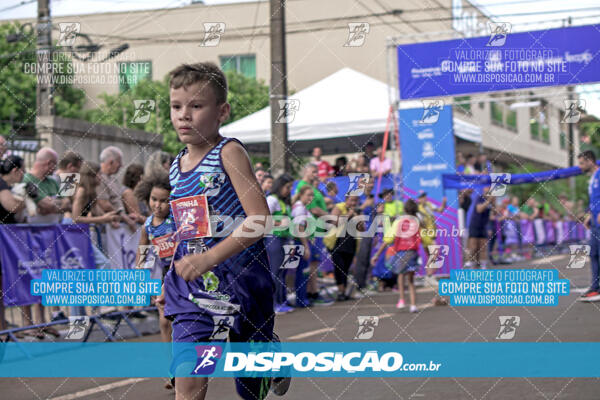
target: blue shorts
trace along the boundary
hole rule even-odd
[[[172,339],[174,343],[179,342],[225,342],[228,337],[231,342],[269,342],[273,340],[273,331],[274,319],[272,318],[259,324],[253,323],[240,314],[222,315],[211,315],[204,313],[183,313],[174,315],[174,320],[172,324]],[[264,399],[269,391],[271,377],[235,377],[236,390],[242,399],[249,400]],[[173,376],[190,373],[195,367],[198,357],[193,347],[187,347],[173,346],[173,359],[170,372]]]
[[[399,251],[392,256],[389,260],[386,260],[386,268],[394,274],[402,274],[411,272],[415,272],[419,269],[418,259],[418,255],[417,251],[413,250],[408,250],[406,251]]]
[[[310,262],[321,262],[323,258],[323,252],[327,250],[323,242],[323,238],[321,237],[317,237],[313,239],[315,240],[310,241],[310,251],[311,253]]]

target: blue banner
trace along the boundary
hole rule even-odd
[[[444,195],[442,181],[442,174],[455,173],[455,159],[452,114],[451,106],[440,107],[430,106],[432,107],[401,110],[399,114],[400,128],[400,139],[402,159],[402,177],[404,186],[417,192],[421,190],[427,192],[428,196],[439,201]]]
[[[583,84],[600,81],[600,60],[596,55],[600,47],[600,25],[593,25],[515,33],[509,33],[510,27],[502,25],[497,25],[491,36],[403,45],[397,46],[400,90],[400,99],[408,99],[445,96],[472,93],[502,91],[536,87]]]
[[[0,377],[165,377],[174,366],[172,353],[177,353],[177,376],[201,376],[218,377],[247,376],[342,377],[376,377],[381,378],[406,377],[600,377],[591,355],[600,353],[600,342],[559,343],[466,343],[356,342],[290,342],[273,344],[245,343],[151,343],[147,342],[127,343],[0,343]]]
[[[31,280],[41,278],[43,269],[74,269],[95,268],[92,246],[89,236],[89,226],[85,224],[43,225],[33,225],[8,224],[0,226],[0,261],[2,268],[2,287],[4,294],[4,305],[9,306],[15,306],[26,305],[40,302],[42,298],[31,294],[30,288]]]
[[[498,173],[490,175],[473,175],[451,174],[442,174],[442,180],[444,189],[456,189],[460,190],[470,188],[478,188],[492,185],[492,178],[494,178],[494,183],[499,183],[508,185],[532,183],[540,183],[548,181],[567,178],[582,174],[580,167],[570,167],[567,168],[520,174]],[[596,163],[600,165],[600,160]]]

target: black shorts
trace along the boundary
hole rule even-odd
[[[481,227],[479,226],[470,226],[469,229],[469,237],[471,238],[475,238],[488,239],[488,231],[486,226]]]

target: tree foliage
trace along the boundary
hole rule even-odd
[[[0,25],[0,82],[2,86],[0,93],[0,122],[0,133],[7,134],[11,131],[10,123],[4,122],[12,119],[17,133],[32,133],[36,115],[36,39],[34,33],[15,22]],[[72,86],[73,69],[69,54],[57,51],[53,53],[52,65],[55,71],[56,81],[53,97],[56,115],[71,118],[77,118],[81,117],[86,95],[83,90]],[[7,40],[7,35],[19,33],[24,34],[19,40],[10,44]]]
[[[100,97],[104,104],[100,108],[86,111],[85,118],[90,122],[110,125],[125,126],[131,128],[160,133],[163,137],[163,149],[171,153],[176,153],[182,149],[183,145],[178,139],[170,120],[168,75],[161,81],[142,80],[129,90],[125,92],[113,95],[103,94]],[[227,76],[229,87],[228,101],[231,105],[231,111],[229,123],[244,117],[267,106],[269,102],[269,89],[264,83],[244,76],[235,72],[227,71]],[[150,119],[144,123],[136,123],[132,121],[135,114],[134,100],[154,100],[158,112],[151,113]]]

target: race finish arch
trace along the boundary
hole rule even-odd
[[[446,122],[452,119],[452,106],[445,106],[440,98],[474,93],[503,91],[553,86],[565,86],[600,82],[600,60],[595,56],[600,48],[600,25],[592,25],[514,33],[509,33],[506,25],[491,23],[489,36],[420,43],[399,44],[405,37],[388,39],[388,79],[391,85],[399,88],[399,93],[389,92],[390,105],[399,111],[399,147],[402,157],[401,174],[405,193],[427,192],[429,197],[439,201],[443,195],[447,196],[450,211],[458,209],[457,191],[467,182],[455,176],[453,124]],[[443,270],[462,267],[462,262],[445,258]],[[457,35],[453,30],[448,32],[428,33],[413,36],[430,37],[436,35]],[[460,248],[460,238],[450,238],[450,248]],[[391,49],[395,50],[395,57],[390,57]],[[552,173],[554,178],[562,173]],[[399,71],[396,77],[392,71]]]

